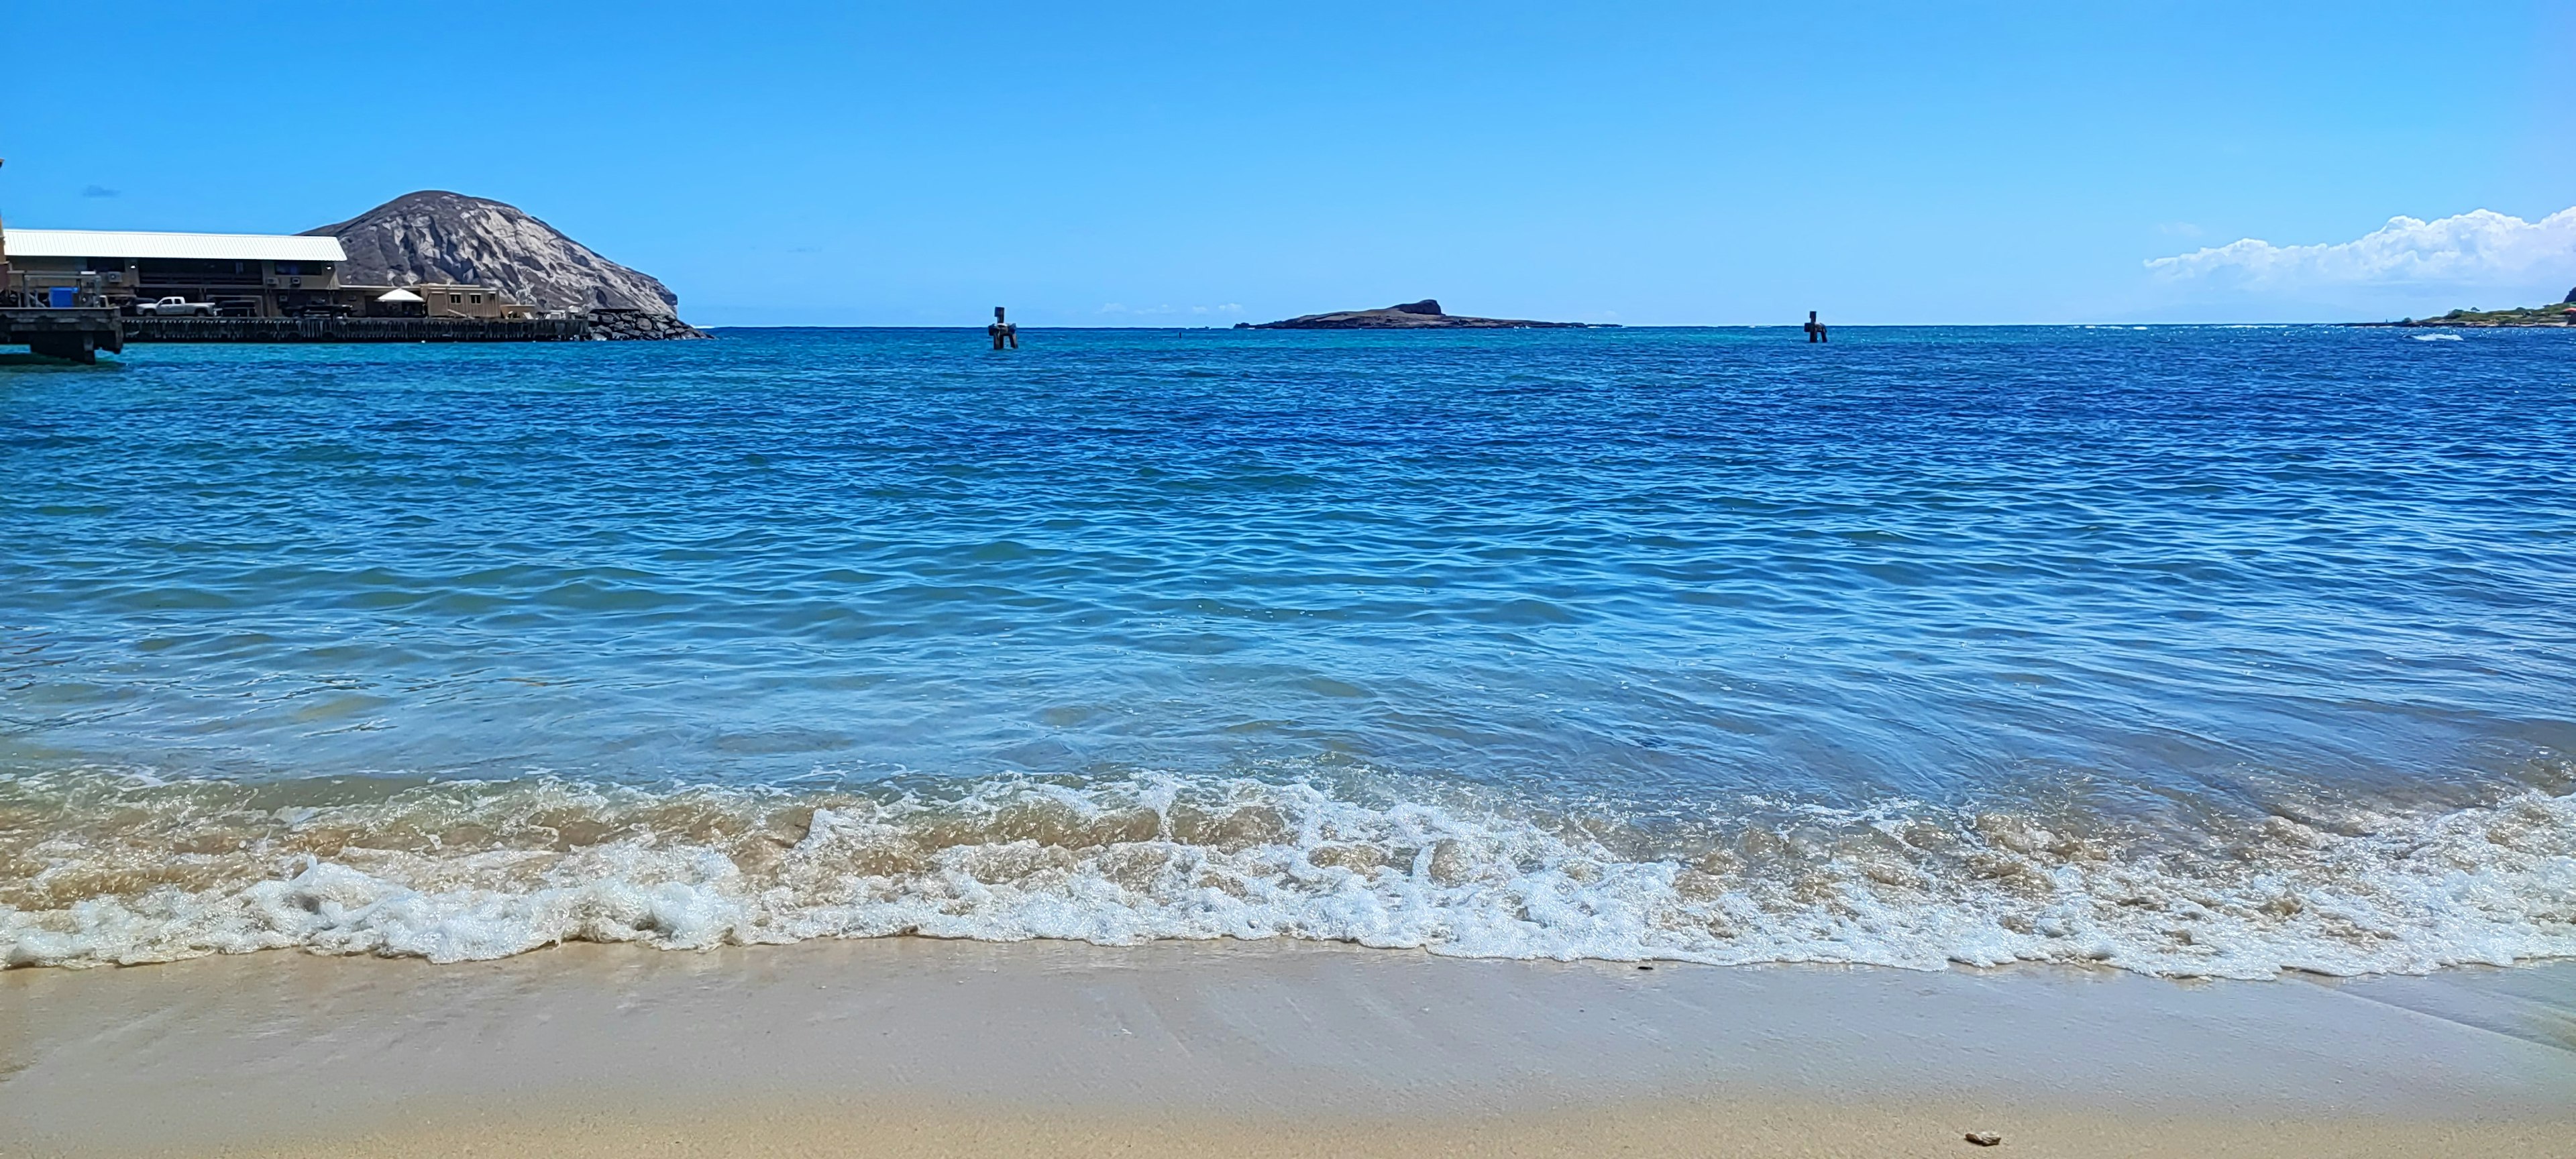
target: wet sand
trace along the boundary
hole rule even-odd
[[[2398,978],[2197,984],[2067,969],[1965,971],[1473,961],[1300,943],[1161,944],[1133,949],[889,939],[685,953],[585,944],[464,966],[274,953],[119,969],[0,972],[0,1155],[955,1155],[1753,1154],[1774,1155],[2570,1155],[2576,1141],[2576,964]],[[1964,1142],[1972,1129],[2006,1137],[1994,1152]]]

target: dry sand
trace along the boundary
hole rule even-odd
[[[895,939],[684,953],[579,945],[491,963],[446,966],[276,953],[119,970],[0,972],[0,1155],[1247,1155],[2576,1155],[2576,964],[2402,978],[2195,984],[2063,969],[1954,972],[1471,961],[1308,944],[1163,944],[1133,949]],[[1970,1129],[2005,1135],[1993,1151],[1963,1141]]]

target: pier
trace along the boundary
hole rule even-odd
[[[355,343],[556,342],[631,337],[614,326],[596,328],[592,317],[536,319],[441,318],[262,318],[122,316],[110,308],[0,308],[0,346],[24,345],[38,355],[94,364],[97,351],[119,352],[129,343]]]
[[[128,321],[109,308],[0,307],[0,346],[26,345],[34,354],[84,363],[94,363],[96,351],[121,352],[126,332],[121,324]]]
[[[584,318],[523,319],[465,318],[337,318],[145,317],[122,318],[125,340],[138,343],[169,342],[329,343],[334,342],[487,342],[582,341],[592,338],[590,322]]]

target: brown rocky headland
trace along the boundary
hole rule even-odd
[[[341,273],[349,282],[407,287],[427,283],[473,284],[499,289],[513,301],[546,310],[575,310],[591,317],[594,336],[613,339],[707,338],[677,316],[678,296],[657,279],[606,258],[539,219],[507,203],[436,190],[407,194],[351,219],[304,232],[337,237],[348,257]]]
[[[1588,328],[1593,324],[1476,317],[1446,314],[1434,298],[1382,308],[1307,315],[1262,324],[1238,323],[1236,328],[1261,329],[1486,329],[1551,328]]]

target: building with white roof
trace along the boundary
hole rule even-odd
[[[8,286],[22,301],[43,297],[54,287],[73,287],[84,301],[114,306],[175,296],[194,302],[212,302],[226,312],[268,318],[331,305],[337,298],[339,266],[348,259],[338,239],[326,236],[217,234],[8,228],[0,237],[0,262],[6,262]]]

